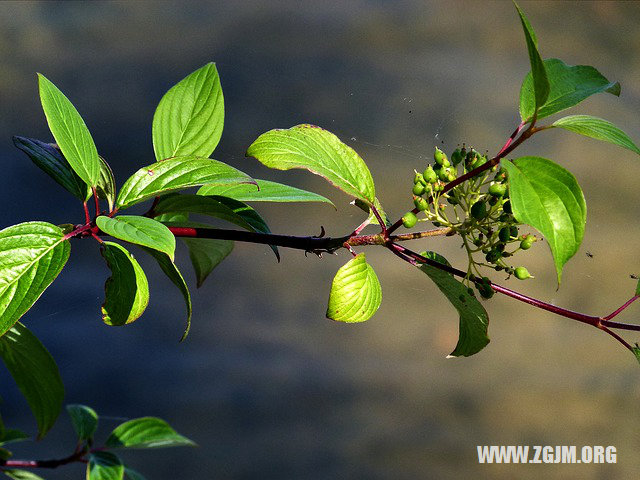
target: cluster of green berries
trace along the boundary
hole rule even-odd
[[[462,175],[472,171],[485,164],[489,159],[472,148],[468,149],[463,145],[452,153],[450,161],[444,152],[436,147],[434,154],[434,163],[429,165],[422,173],[415,171],[412,193],[415,209],[405,214],[402,218],[403,225],[407,228],[411,228],[421,221],[430,221],[437,227],[449,227],[462,237],[469,259],[468,275],[483,279],[475,283],[476,287],[482,296],[488,298],[493,294],[488,278],[479,275],[478,266],[488,267],[498,271],[503,271],[521,280],[532,277],[525,267],[514,267],[509,264],[509,259],[516,251],[529,249],[537,239],[530,234],[519,235],[519,224],[514,218],[510,202],[506,171],[494,166],[481,172],[444,193],[445,185]],[[482,255],[484,260],[478,261],[474,260],[477,255]],[[424,214],[424,218],[418,218],[415,212]],[[441,201],[446,199],[447,205]]]

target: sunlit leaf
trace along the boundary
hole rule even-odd
[[[79,440],[89,440],[94,434],[98,424],[98,414],[91,408],[85,405],[73,404],[65,406],[70,417],[74,429],[77,435]]]
[[[153,219],[146,217],[130,215],[121,215],[113,218],[105,216],[98,216],[96,219],[96,225],[105,233],[119,239],[135,244],[151,248],[167,254],[172,261],[174,260],[175,248],[175,237],[165,225]]]
[[[53,358],[39,340],[22,323],[18,322],[0,338],[0,356],[28,403],[38,426],[38,437],[42,438],[54,424],[61,410],[64,396],[64,389],[58,368]]]
[[[2,473],[8,477],[14,480],[45,480],[40,476],[31,471],[26,470],[10,469],[3,469]]]
[[[155,154],[158,161],[177,156],[192,155],[207,157],[213,152],[218,143],[222,133],[224,118],[224,101],[218,73],[214,63],[209,63],[185,78],[169,90],[160,101],[153,118],[152,133]]]
[[[70,246],[60,228],[45,222],[26,222],[6,228],[0,232],[0,336],[13,326],[16,321],[26,313],[49,285],[53,282],[64,266],[69,256]]]
[[[303,124],[287,129],[278,129],[269,131],[259,136],[249,148],[246,156],[252,156],[268,167],[281,170],[287,170],[297,168],[308,170],[323,177],[348,194],[369,204],[373,204],[375,199],[375,189],[373,180],[368,168],[360,156],[350,147],[342,142],[333,134],[319,127],[313,125]]]
[[[640,155],[640,150],[633,142],[628,135],[613,124],[603,119],[587,115],[574,115],[562,118],[554,122],[551,126],[562,128],[588,137],[614,144]]]
[[[465,285],[454,278],[452,274],[423,263],[419,268],[430,277],[459,313],[459,338],[455,349],[450,355],[451,357],[468,356],[474,355],[483,349],[490,341],[487,333],[488,329],[489,319],[486,311],[477,299],[470,293]],[[420,255],[448,266],[449,264],[445,258],[434,252],[424,252]],[[423,313],[428,315],[428,310]]]
[[[107,439],[104,445],[108,448],[135,448],[139,449],[172,447],[183,446],[195,446],[194,442],[179,434],[166,422],[160,418],[152,417],[144,417],[128,421],[116,427]]]
[[[340,268],[333,279],[326,316],[333,320],[352,323],[366,321],[377,311],[381,303],[382,295],[381,286],[373,268],[366,261],[365,253],[360,253]]]
[[[225,185],[242,183],[255,184],[254,180],[249,176],[230,166],[216,160],[200,157],[186,156],[164,160],[140,169],[129,178],[119,191],[116,202],[116,207],[121,209],[129,207],[146,199],[173,191],[206,184]]]
[[[130,323],[140,317],[148,305],[149,295],[148,282],[143,270],[133,256],[121,245],[111,242],[103,242],[101,251],[112,273],[105,283],[105,301],[102,307],[103,321],[109,325],[122,325]]]
[[[577,251],[583,239],[586,217],[586,203],[582,192],[575,178],[570,172],[550,160],[538,157],[522,157],[512,161],[504,160],[500,163],[507,172],[512,210],[516,220],[536,228],[545,238],[551,250],[557,272],[558,286],[561,282],[562,270],[564,265]]]
[[[99,157],[101,166],[100,173],[100,177],[96,188],[96,192],[99,198],[106,200],[109,206],[109,211],[113,210],[116,192],[115,179],[111,168],[107,162],[101,157]]]
[[[576,105],[592,95],[603,92],[607,92],[617,96],[620,96],[620,84],[616,82],[610,82],[597,70],[593,67],[583,65],[571,66],[558,59],[545,59],[544,64],[550,85],[549,96],[537,113],[537,119],[544,118]],[[531,118],[535,111],[536,103],[533,79],[530,71],[523,81],[520,94],[520,113],[523,120]]]
[[[255,186],[248,184],[226,185],[205,185],[198,190],[197,195],[213,196],[212,195],[228,197],[237,200],[245,202],[322,202],[334,205],[329,199],[315,193],[296,188],[291,186],[265,180],[256,179],[259,190]]]
[[[41,74],[38,74],[40,97],[44,112],[50,129],[62,153],[72,168],[85,183],[90,186],[97,186],[100,176],[100,163],[96,147],[90,133],[79,113],[68,99],[54,84]]]
[[[112,452],[104,451],[95,451],[89,454],[89,460],[87,467],[86,480],[123,480],[124,476],[124,466],[120,458]]]

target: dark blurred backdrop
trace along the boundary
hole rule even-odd
[[[86,403],[102,414],[101,431],[104,435],[124,416],[159,415],[201,446],[195,449],[144,451],[125,457],[150,479],[352,479],[479,478],[626,479],[637,475],[640,371],[632,356],[603,333],[501,297],[485,303],[491,317],[491,344],[474,358],[445,360],[457,340],[457,315],[427,278],[384,251],[366,252],[381,279],[385,299],[376,317],[362,325],[339,325],[323,318],[331,279],[347,256],[305,257],[302,252],[284,250],[281,265],[264,246],[239,245],[199,292],[194,290],[194,323],[188,341],[178,345],[185,309],[180,294],[148,259],[138,255],[151,276],[151,305],[140,321],[123,328],[109,328],[100,322],[103,282],[109,273],[92,241],[75,241],[69,265],[24,319],[57,359],[66,385],[68,403]],[[450,151],[463,141],[495,153],[518,122],[517,98],[529,62],[520,23],[511,2],[437,1],[255,1],[227,2],[0,2],[0,202],[0,228],[26,220],[80,222],[82,208],[11,145],[11,134],[51,140],[37,94],[36,72],[42,72],[62,89],[81,112],[102,155],[113,165],[119,183],[141,166],[154,161],[149,129],[156,104],[169,87],[206,62],[215,61],[222,79],[226,112],[223,139],[213,156],[256,176],[295,184],[331,197],[340,210],[324,205],[258,205],[274,232],[313,235],[324,226],[330,236],[347,233],[363,218],[344,195],[317,177],[299,172],[271,172],[243,153],[262,131],[309,121],[331,130],[358,151],[369,164],[385,209],[397,216],[409,209],[412,168],[423,169],[436,144]],[[552,261],[544,243],[521,258],[537,279],[515,285],[525,293],[592,314],[607,313],[630,297],[636,287],[629,274],[638,274],[639,158],[628,151],[563,132],[544,132],[519,151],[554,158],[575,173],[586,194],[589,212],[584,246],[566,268],[562,287],[556,292]],[[571,64],[589,64],[623,85],[621,99],[602,94],[585,102],[578,111],[608,118],[640,142],[640,2],[521,2],[539,37],[543,57],[558,57]],[[567,445],[615,445],[618,449],[617,465],[477,465],[476,448],[480,444]],[[73,448],[70,426],[64,413],[51,434],[39,444],[16,447],[17,457],[60,457]],[[34,432],[33,418],[5,371],[0,372],[3,415],[9,425]],[[415,247],[436,249],[458,265],[465,265],[456,241],[436,240]],[[47,479],[83,478],[82,465],[43,473]],[[190,274],[185,250],[180,250],[180,265]],[[623,318],[632,321],[640,316],[635,306]]]

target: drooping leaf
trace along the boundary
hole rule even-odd
[[[125,478],[128,480],[145,480],[147,479],[143,475],[136,471],[130,468],[125,466]]]
[[[522,157],[512,161],[504,160],[500,162],[507,172],[512,210],[516,220],[536,228],[545,238],[551,250],[558,277],[558,284],[560,286],[563,266],[577,251],[583,239],[586,217],[586,203],[582,192],[575,178],[570,172],[550,160],[539,157]]]
[[[22,223],[6,228],[0,232],[0,336],[12,327],[16,321],[26,313],[49,285],[53,282],[64,266],[69,256],[70,250],[70,245],[60,228],[49,223],[36,221]]]
[[[92,438],[98,425],[98,415],[93,409],[85,405],[73,404],[69,404],[66,408],[71,420],[74,429],[78,437],[78,439],[83,441]]]
[[[121,209],[129,207],[146,199],[173,191],[206,184],[225,185],[243,183],[255,185],[255,181],[244,173],[230,166],[215,160],[201,157],[185,156],[161,161],[143,168],[134,173],[125,183],[119,191],[116,202],[116,207]]]
[[[192,313],[192,305],[190,293],[187,285],[180,271],[167,254],[146,247],[142,247],[145,251],[155,258],[158,264],[162,270],[176,287],[181,291],[185,301],[187,312],[187,318],[185,330],[180,341],[183,341],[187,336],[190,329]]]
[[[84,181],[75,173],[58,148],[53,145],[34,139],[17,136],[13,136],[13,142],[16,147],[26,153],[35,164],[52,178],[60,185],[73,195],[82,201],[86,199],[90,193],[90,191]]]
[[[38,475],[31,471],[26,470],[14,469],[3,469],[2,472],[4,474],[8,477],[14,480],[44,480],[44,478]]]
[[[459,322],[459,338],[456,346],[450,357],[470,356],[479,352],[489,343],[488,330],[489,319],[486,311],[479,301],[469,293],[467,287],[462,283],[458,281],[449,273],[427,264],[422,264],[419,268],[433,281],[456,309],[460,315]],[[448,266],[449,264],[445,258],[434,252],[424,252],[420,255]]]
[[[179,434],[166,422],[160,418],[152,417],[143,417],[128,421],[116,427],[107,439],[104,445],[108,448],[132,448],[141,449],[186,446],[195,446],[194,442]]]
[[[102,307],[103,321],[109,325],[122,325],[130,323],[140,317],[148,305],[149,295],[148,282],[143,270],[133,256],[121,245],[111,242],[103,242],[101,252],[107,263],[112,273],[105,283],[105,301]]]
[[[322,202],[334,205],[330,200],[318,194],[275,182],[256,179],[259,190],[252,185],[243,184],[233,185],[205,185],[198,190],[197,194],[200,195],[210,196],[214,195],[228,197],[239,201],[248,202]]]
[[[154,209],[156,213],[162,214],[173,213],[189,213],[206,215],[225,220],[235,224],[250,231],[265,233],[271,233],[269,227],[259,214],[252,208],[244,203],[230,198],[217,196],[185,195],[169,195],[161,198]],[[271,247],[279,260],[279,255],[277,247],[271,245]]]
[[[62,153],[72,168],[85,183],[90,186],[97,186],[100,176],[100,162],[95,144],[83,119],[70,101],[54,84],[41,74],[38,74],[40,97],[44,112],[50,129]]]
[[[112,452],[104,451],[95,451],[89,454],[89,461],[87,465],[86,480],[123,480],[124,476],[124,466],[120,458]]]
[[[100,176],[96,190],[99,198],[106,200],[109,206],[109,211],[113,211],[116,193],[115,178],[112,170],[108,163],[101,157],[99,157],[101,166],[100,171]]]
[[[0,356],[26,400],[36,420],[38,428],[38,437],[42,438],[54,424],[61,410],[64,396],[64,389],[58,368],[53,358],[39,340],[22,323],[18,322],[0,338]]]
[[[640,150],[633,142],[628,135],[613,124],[603,119],[587,115],[574,115],[561,118],[553,123],[551,127],[559,127],[582,135],[614,144],[640,155]]]
[[[350,147],[342,142],[333,134],[319,127],[307,124],[303,124],[287,129],[275,129],[260,135],[248,149],[247,156],[252,156],[268,167],[281,170],[287,170],[295,168],[305,169],[323,177],[331,183],[348,194],[369,204],[373,204],[375,199],[375,189],[373,180],[368,168],[360,156]]]
[[[616,96],[620,96],[620,84],[616,82],[610,82],[597,70],[593,67],[583,65],[571,66],[558,59],[547,59],[543,61],[550,85],[550,90],[547,100],[540,108],[537,114],[538,119],[544,118],[576,105],[592,95],[603,92],[611,93]],[[523,81],[520,93],[520,113],[523,120],[530,119],[533,115],[536,108],[533,78],[530,71]]]
[[[121,215],[113,218],[106,216],[98,216],[96,219],[96,225],[105,233],[119,239],[135,244],[151,248],[167,254],[172,261],[174,260],[175,250],[175,238],[169,229],[163,224],[153,219],[146,217],[131,215]]]
[[[538,51],[536,35],[530,23],[523,12],[518,5],[514,1],[514,4],[520,17],[525,37],[530,61],[533,84],[534,100],[534,113],[544,105],[549,95],[550,85],[545,66]],[[529,120],[533,113],[527,117],[523,116],[522,120]]]
[[[377,311],[381,303],[382,295],[381,286],[373,268],[366,261],[365,253],[360,253],[340,268],[333,279],[326,316],[330,319],[349,323],[366,321]]]
[[[222,132],[224,120],[224,101],[218,73],[214,63],[208,63],[185,78],[169,90],[160,101],[153,118],[152,133],[155,154],[158,161],[173,157],[185,155],[210,156],[219,142]]]
[[[5,429],[0,440],[0,447],[11,443],[21,442],[29,439],[28,435],[21,431],[16,429]]]

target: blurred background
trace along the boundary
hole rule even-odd
[[[199,444],[198,448],[133,452],[126,460],[150,479],[329,479],[502,478],[624,479],[637,475],[640,370],[634,358],[611,338],[596,330],[499,296],[484,304],[491,317],[489,346],[473,358],[445,359],[457,341],[458,316],[431,281],[386,251],[366,250],[380,278],[385,298],[376,317],[361,325],[341,325],[324,318],[331,278],[348,257],[344,252],[321,259],[283,248],[281,265],[265,246],[239,244],[198,292],[184,247],[178,251],[178,262],[193,288],[194,314],[190,337],[179,345],[185,309],[179,292],[143,253],[137,255],[150,277],[152,302],[141,320],[124,328],[103,326],[99,312],[108,271],[94,243],[73,241],[71,258],[60,277],[23,319],[55,356],[66,384],[66,402],[92,405],[101,416],[102,439],[121,419],[157,415]],[[328,196],[338,205],[257,205],[274,232],[313,236],[323,225],[329,236],[347,234],[364,218],[345,196],[318,177],[302,172],[271,172],[243,152],[263,131],[309,122],[328,128],[360,153],[371,168],[382,203],[395,219],[410,208],[413,169],[423,170],[437,144],[449,153],[461,142],[495,153],[518,123],[517,102],[521,82],[530,67],[520,23],[511,2],[439,1],[254,1],[230,2],[3,2],[0,6],[0,179],[0,228],[31,219],[60,223],[83,221],[82,207],[12,146],[12,134],[52,140],[38,100],[36,72],[44,73],[72,100],[84,118],[101,153],[113,166],[119,185],[139,167],[154,162],[150,126],[155,107],[166,89],[206,62],[216,61],[224,91],[226,115],[222,141],[212,156],[255,176],[293,184]],[[639,158],[628,151],[567,132],[542,132],[516,151],[551,158],[573,171],[583,188],[589,209],[584,245],[565,268],[563,286],[557,291],[551,257],[544,243],[517,257],[537,279],[510,285],[526,294],[591,314],[607,314],[632,296],[640,266],[637,255],[640,207],[638,196]],[[602,94],[585,101],[575,112],[605,117],[640,142],[640,3],[636,2],[520,2],[536,31],[543,57],[558,57],[570,64],[589,64],[623,85],[621,98]],[[476,445],[615,445],[619,451],[616,465],[477,465]],[[65,413],[45,441],[15,446],[16,458],[63,457],[74,448],[71,429]],[[0,373],[3,418],[9,426],[35,432],[34,419],[4,368]],[[435,249],[457,266],[466,265],[456,240],[441,239],[415,244],[413,249]],[[82,464],[42,474],[48,479],[84,478]],[[620,320],[635,321],[640,315],[635,305]]]

